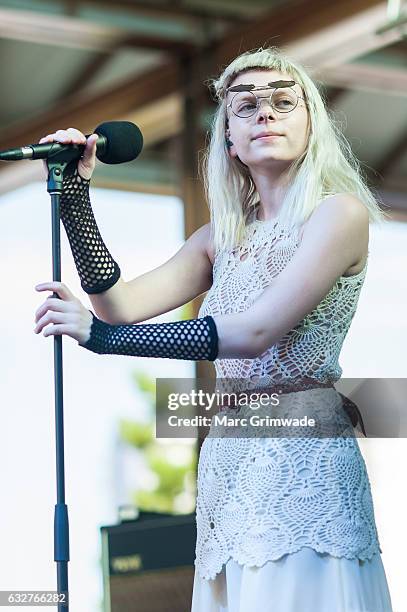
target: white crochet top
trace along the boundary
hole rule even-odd
[[[242,564],[257,566],[308,546],[319,552],[327,552],[335,556],[365,559],[380,551],[369,481],[364,461],[352,429],[352,435],[345,437],[280,438],[262,437],[206,437],[201,448],[198,469],[196,570],[204,578],[213,578],[230,557]],[[276,383],[310,377],[323,382],[339,380],[342,371],[337,359],[355,311],[367,268],[367,262],[361,272],[349,277],[340,276],[320,304],[289,332],[256,359],[218,359],[214,361],[217,378],[245,379],[247,383],[244,388],[266,386]],[[300,229],[288,231],[274,221],[261,221],[253,216],[248,224],[246,236],[241,246],[231,250],[217,251],[213,267],[213,285],[207,293],[199,311],[199,316],[233,313],[246,310],[289,262],[300,242]],[[334,388],[314,389],[323,395],[324,404],[334,411],[338,409],[339,394]],[[297,398],[309,391],[295,393]]]

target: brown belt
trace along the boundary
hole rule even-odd
[[[245,397],[253,393],[265,393],[269,395],[277,393],[290,393],[307,390],[315,388],[335,388],[332,382],[323,383],[309,377],[305,377],[298,381],[294,382],[284,382],[271,386],[249,389],[236,393],[236,403],[231,397],[231,402],[226,406],[233,408],[239,407],[236,404],[240,397]],[[342,405],[350,420],[354,428],[360,423],[361,429],[366,438],[366,433],[364,423],[358,406],[349,398],[338,392],[342,399]]]

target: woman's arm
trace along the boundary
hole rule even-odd
[[[92,208],[89,193],[90,181],[95,165],[96,139],[94,134],[86,140],[85,135],[74,127],[67,130],[60,130],[41,139],[40,142],[56,142],[86,144],[83,155],[76,167],[67,168],[64,179],[61,201],[61,219],[65,228],[83,290],[87,293],[98,316],[105,321],[112,324],[129,324],[147,320],[185,304],[209,289],[212,283],[212,262],[209,256],[211,249],[209,223],[194,232],[177,253],[162,265],[128,282],[122,278],[120,268],[111,255],[100,234]]]
[[[369,222],[368,211],[358,199],[350,195],[338,195],[324,200],[308,220],[300,245],[291,260],[280,274],[246,311],[213,317],[217,332],[217,359],[232,358],[256,358],[296,325],[322,301],[339,277],[350,267],[360,261],[367,251]],[[140,355],[145,331],[135,326],[124,326],[119,329],[99,326],[96,321],[90,340],[84,347],[99,352]]]
[[[63,301],[51,297],[37,310],[37,334],[49,323],[55,323],[52,327],[46,329],[44,335],[64,333],[78,340],[80,345],[96,353],[160,357],[195,360],[201,359],[252,358],[259,356],[299,322],[321,302],[339,277],[351,266],[359,262],[367,250],[368,238],[368,213],[363,204],[351,196],[340,195],[324,201],[311,217],[300,246],[287,266],[247,311],[237,313],[168,323],[128,325],[111,325],[100,321],[85,309],[66,287],[57,282],[49,283],[40,290],[56,290]]]
[[[209,290],[212,284],[212,262],[209,256],[210,238],[210,224],[208,223],[195,231],[171,258],[159,266],[125,283],[122,276],[114,286],[106,292],[89,296],[96,313],[103,320],[112,324],[131,324],[145,321],[170,311],[189,302],[196,297]]]
[[[89,196],[89,181],[84,181],[76,170],[73,175],[64,179],[64,193],[61,199],[61,218],[65,227],[83,290],[88,294],[97,315],[107,322],[114,324],[136,323],[147,320],[183,305],[209,289],[212,283],[212,264],[208,256],[208,250],[210,239],[210,227],[209,223],[195,231],[173,257],[160,266],[127,282],[123,280],[120,269],[107,248],[100,234],[92,209]]]
[[[156,268],[137,277],[126,283],[121,276],[108,290],[98,293],[88,295],[98,317],[108,323],[116,325],[138,323],[149,319],[172,310],[187,303],[209,289],[212,284],[212,262],[209,256],[208,246],[210,227],[209,223],[194,232],[177,252],[168,261]],[[42,312],[40,307],[35,315],[41,316]],[[39,287],[43,287],[45,283],[39,283]]]

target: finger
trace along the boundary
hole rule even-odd
[[[58,130],[55,134],[56,139],[60,142],[63,143],[86,144],[86,139],[85,135],[78,130],[74,128],[70,128],[67,130]]]
[[[92,133],[88,138],[87,140],[87,144],[89,144],[93,147],[98,139],[99,137],[100,136],[96,133]]]
[[[78,314],[78,309],[76,304],[72,302],[67,302],[55,298],[51,298],[59,303],[53,305],[49,304],[50,300],[43,304],[38,310],[35,316],[35,323],[40,324],[44,317],[49,313],[60,313],[73,315]]]
[[[65,333],[69,335],[72,333],[72,328],[70,325],[62,324],[54,324],[56,325],[52,325],[45,330],[44,329],[43,336],[46,337],[52,335],[60,335]]]
[[[47,135],[39,140],[39,143],[52,142],[53,140],[53,135]]]
[[[36,291],[44,291],[48,290],[53,291],[58,294],[61,299],[66,300],[75,299],[75,297],[68,288],[62,283],[58,281],[48,281],[50,282],[41,283],[35,286]]]
[[[61,142],[64,141],[70,140],[71,136],[68,134],[66,130],[59,129],[61,130],[57,130],[54,134],[55,139]]]
[[[83,158],[89,159],[95,155],[96,151],[96,143],[98,138],[98,134],[91,134],[88,138],[86,142],[86,146],[84,152]]]
[[[86,144],[87,140],[86,141],[86,136],[79,130],[75,128],[68,128],[67,132],[71,137],[73,142],[81,143],[82,144]]]
[[[44,314],[38,322],[34,329],[34,333],[40,333],[45,327],[51,323],[56,324],[65,324],[78,325],[80,321],[79,321],[78,317],[75,317],[74,313],[70,312],[49,311]]]
[[[38,322],[34,329],[34,333],[40,333],[45,327],[51,323],[58,324],[62,323],[66,324],[70,322],[69,318],[69,314],[65,313],[58,312],[52,311],[48,311]]]
[[[41,304],[35,313],[35,321],[37,322],[47,311],[51,310],[59,312],[65,312],[74,310],[74,304],[71,302],[61,300],[61,299],[48,296],[48,297],[45,303]]]
[[[51,309],[55,309],[56,311],[61,310],[57,307],[61,304],[67,303],[63,301],[58,298],[54,298],[50,296],[49,296],[46,301],[45,303],[41,304],[38,308],[35,313],[35,322],[37,322],[47,311]]]

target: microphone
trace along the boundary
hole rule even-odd
[[[113,121],[100,124],[93,132],[98,134],[96,154],[97,158],[102,162],[108,164],[116,164],[123,163],[134,160],[140,154],[143,147],[143,137],[141,131],[134,123],[126,121]],[[71,149],[77,149],[77,158],[79,159],[82,155],[86,145],[71,144],[62,144],[55,142],[49,142],[45,143],[28,145],[18,148],[0,151],[0,161],[17,161],[25,159],[46,159],[61,151]]]

